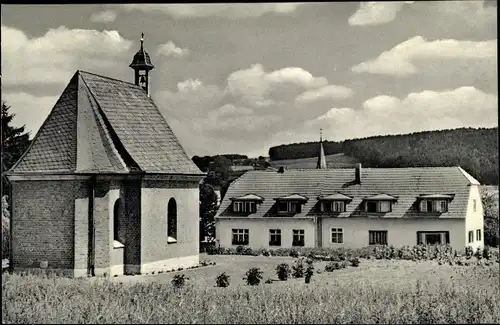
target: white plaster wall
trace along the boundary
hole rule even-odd
[[[478,185],[471,185],[470,188],[469,197],[467,205],[466,219],[465,226],[465,237],[466,245],[472,247],[475,251],[478,247],[483,249],[484,245],[484,211],[481,199],[480,190]],[[468,233],[471,229],[474,234],[474,240],[472,243],[468,243]],[[481,240],[478,241],[476,236],[477,234],[476,229],[481,229]],[[473,201],[476,200],[476,211],[474,211],[474,206]]]
[[[167,182],[154,182],[148,183],[144,182],[148,185],[142,188],[141,205],[141,272],[146,272],[145,270],[155,269],[161,266],[162,269],[175,268],[173,262],[185,257],[189,261],[190,265],[179,265],[178,267],[194,266],[198,264],[199,244],[199,189],[197,184],[187,187],[182,188],[181,185]],[[175,198],[177,205],[177,243],[167,243],[167,221],[168,203],[171,198]]]
[[[300,219],[270,218],[248,219],[243,217],[238,219],[234,218],[230,219],[217,219],[216,224],[216,237],[221,247],[235,247],[238,245],[232,245],[232,229],[249,229],[249,246],[254,249],[265,248],[292,248],[293,229],[304,229],[304,235],[305,247],[314,247],[315,243],[315,227],[313,219]],[[281,229],[281,246],[269,246],[269,241],[270,237],[269,232],[270,229]]]
[[[356,218],[323,218],[323,227],[322,231],[323,243],[323,247],[342,247],[357,248],[364,247],[369,245],[369,230],[388,230],[387,238],[389,245],[393,245],[399,247],[407,245],[412,246],[417,244],[417,231],[449,231],[450,237],[450,246],[456,249],[463,250],[465,246],[465,239],[463,235],[465,227],[465,219],[378,219]],[[331,244],[331,228],[343,228],[343,244]]]

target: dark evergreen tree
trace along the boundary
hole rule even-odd
[[[7,105],[6,102],[2,102],[1,115],[1,123],[2,127],[1,134],[1,141],[2,145],[1,158],[2,162],[1,166],[2,178],[2,196],[9,194],[9,184],[4,177],[3,173],[11,168],[23,154],[30,144],[29,133],[25,131],[25,126],[16,127],[12,125],[12,121],[15,116],[16,115],[9,112],[10,106]]]

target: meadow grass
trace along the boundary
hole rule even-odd
[[[206,278],[201,282],[195,276],[202,277],[208,272],[214,272],[214,268],[191,270],[186,286],[175,290],[168,278],[159,276],[149,277],[157,281],[135,282],[131,281],[123,283],[100,278],[86,279],[70,279],[41,276],[2,275],[2,323],[238,323],[500,323],[500,292],[498,263],[491,266],[440,266],[435,263],[395,261],[391,263],[362,261],[360,267],[314,275],[311,284],[305,284],[302,278],[251,287],[233,282],[226,288],[215,288],[215,277],[209,286]],[[230,264],[225,265],[219,266],[232,275]]]

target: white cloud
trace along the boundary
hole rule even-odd
[[[117,16],[116,12],[111,10],[106,10],[95,13],[91,13],[93,14],[89,17],[91,22],[100,23],[107,23],[115,21],[115,20]]]
[[[167,109],[164,113],[168,121],[174,120],[172,127],[188,150],[197,154],[214,154],[213,150],[220,152],[255,152],[268,149],[264,147],[276,130],[294,126],[325,112],[334,101],[352,96],[352,90],[342,86],[328,85],[328,80],[323,77],[316,77],[307,71],[297,67],[288,67],[266,72],[262,64],[254,64],[250,68],[238,70],[228,75],[226,88],[204,84],[200,79],[190,78],[177,83],[177,91],[163,91],[152,96],[159,105]],[[298,106],[296,100],[298,95],[300,104],[307,103],[307,109]]]
[[[177,83],[177,88],[179,92],[184,93],[194,91],[203,86],[203,82],[198,79],[194,79],[190,78],[183,81]]]
[[[306,91],[298,96],[294,101],[298,104],[305,103],[309,103],[317,100],[326,99],[343,99],[347,98],[352,97],[353,93],[352,89],[346,87],[344,86],[328,85],[317,89],[311,90]]]
[[[122,61],[116,59],[123,56],[123,60],[128,60],[124,56],[131,47],[132,42],[123,38],[117,31],[103,31],[79,29],[69,29],[64,26],[48,30],[42,37],[29,38],[21,30],[2,25],[1,29],[2,37],[2,80],[5,85],[48,84],[66,84],[77,69],[92,71],[106,69]]]
[[[181,57],[187,56],[189,54],[189,50],[186,48],[181,48],[176,46],[172,41],[167,41],[169,42],[159,45],[159,46],[157,50],[157,54],[160,55],[168,56]]]
[[[388,134],[402,134],[430,130],[449,129],[463,127],[493,127],[498,126],[498,99],[497,95],[485,93],[473,87],[468,86],[439,92],[427,90],[416,93],[411,93],[402,99],[386,95],[376,96],[365,101],[362,109],[345,108],[333,108],[314,119],[306,121],[303,126],[289,131],[277,133],[273,138],[273,145],[298,141],[312,141],[316,139],[319,128],[323,128],[324,139],[333,140],[340,140]]]
[[[360,3],[360,7],[348,20],[349,25],[357,26],[374,25],[384,24],[390,22],[394,20],[397,14],[403,7],[405,3],[410,4],[414,2],[414,1],[399,2],[396,1],[392,2],[364,2]]]
[[[280,15],[294,13],[299,6],[303,5],[303,3],[235,3],[233,4],[126,4],[121,7],[127,11],[132,11],[136,10],[146,12],[165,14],[174,18],[209,17],[221,17],[234,20],[238,19],[261,16],[267,13],[271,13]]]
[[[417,60],[446,59],[458,58],[469,59],[492,59],[497,57],[497,39],[485,41],[466,41],[449,39],[429,41],[420,36],[416,36],[399,44],[390,50],[382,53],[377,58],[366,61],[352,67],[351,70],[358,73],[363,72],[374,74],[380,74],[398,76],[406,76],[414,74],[418,71],[413,63]]]
[[[225,90],[215,85],[205,85],[201,80],[190,78],[177,83],[177,90],[174,92],[167,90],[160,91],[153,96],[153,99],[160,104],[159,107],[165,110],[163,115],[181,120],[199,117],[205,117],[210,109],[216,107],[220,106],[220,102],[225,95]]]
[[[314,77],[307,71],[301,68],[295,67],[288,67],[270,72],[265,72],[262,64],[254,64],[248,69],[239,70],[234,72],[229,75],[227,89],[234,96],[241,97],[245,103],[260,107],[275,103],[274,97],[283,100],[285,97],[292,98],[306,89],[311,89],[323,86],[328,83],[327,79],[323,77]]]
[[[4,92],[2,95],[2,100],[6,101],[7,105],[11,106],[10,112],[16,114],[12,122],[15,126],[26,125],[26,131],[31,132],[31,138],[35,136],[44,121],[57,101],[58,97],[54,96],[34,96],[30,94],[22,92],[17,93],[13,92]]]

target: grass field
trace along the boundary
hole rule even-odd
[[[294,259],[289,257],[239,256],[203,256],[202,259],[215,261],[217,265],[177,272],[146,276],[132,276],[116,277],[111,280],[99,279],[70,279],[12,275],[4,274],[2,278],[2,323],[133,323],[361,323],[500,323],[500,306],[499,263],[489,266],[451,266],[429,261],[373,260],[361,260],[360,267],[350,267],[332,272],[324,272],[325,262],[315,262],[315,268],[321,270],[322,274],[314,274],[311,284],[305,284],[303,279],[290,279],[286,281],[278,281],[273,268],[281,262],[293,263]],[[264,279],[271,278],[275,280],[271,285],[262,283],[255,287],[245,285],[242,279],[247,269],[257,266],[264,271]],[[215,288],[215,278],[221,271],[230,275],[231,285],[227,288]],[[174,289],[170,283],[175,274],[185,274],[190,278],[184,288]]]

